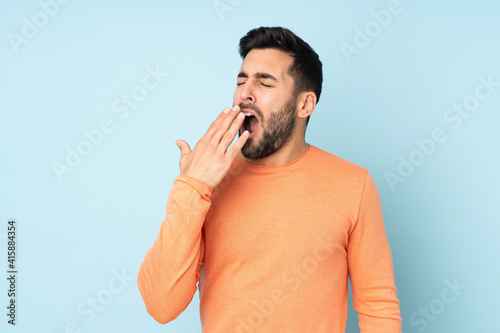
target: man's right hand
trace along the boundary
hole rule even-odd
[[[179,163],[182,176],[183,175],[197,179],[206,183],[213,189],[216,185],[220,183],[228,171],[234,159],[248,138],[248,131],[245,131],[232,146],[228,149],[245,118],[244,114],[240,112],[239,106],[235,105],[232,109],[226,108],[211,125],[203,137],[198,141],[193,150],[190,147],[185,141],[178,139],[175,144],[181,149],[181,155]]]

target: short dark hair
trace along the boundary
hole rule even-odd
[[[288,72],[294,80],[294,96],[298,96],[299,93],[306,91],[314,91],[318,103],[321,94],[323,77],[322,70],[322,64],[317,53],[303,40],[287,28],[277,27],[261,27],[250,30],[244,37],[240,38],[239,49],[240,56],[244,59],[252,49],[276,49],[290,54],[295,59]],[[309,115],[306,122],[306,127],[309,121]]]

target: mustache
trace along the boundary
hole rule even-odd
[[[241,108],[239,109],[248,109],[253,111],[258,115],[261,120],[262,118],[262,113],[260,109],[254,105],[250,103],[249,103],[242,102],[237,105]]]

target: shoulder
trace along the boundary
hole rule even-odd
[[[350,161],[346,160],[315,146],[311,145],[311,150],[312,148],[310,163],[315,166],[315,171],[326,176],[331,175],[337,178],[342,178],[357,183],[364,183],[368,173],[367,169]]]
[[[344,159],[312,145],[312,148],[309,169],[311,177],[310,182],[316,184],[316,188],[321,189],[323,194],[347,210],[349,214],[351,221],[355,221],[357,216],[360,203],[362,200],[367,184],[370,185],[371,178],[366,168]]]

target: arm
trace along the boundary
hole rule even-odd
[[[357,220],[349,235],[348,254],[349,275],[351,280],[353,300],[353,307],[358,313],[361,332],[401,333],[401,319],[397,291],[395,286],[391,252],[385,230],[379,196],[374,181],[367,172],[361,197]]]
[[[206,184],[193,178],[185,176],[179,176],[174,181],[167,203],[166,217],[163,221],[158,235],[154,243],[149,250],[140,268],[137,281],[139,290],[149,313],[154,319],[163,324],[172,321],[185,310],[196,292],[196,284],[199,280],[200,268],[203,262],[204,254],[204,238],[202,234],[202,228],[205,216],[210,206],[210,196],[212,189]]]
[[[223,178],[248,137],[248,131],[244,132],[233,145],[229,147],[245,118],[237,105],[231,109],[227,108],[219,115],[193,149],[182,139],[175,142],[181,150],[180,165],[181,173],[174,181],[167,203],[167,211],[156,240],[148,252],[140,268],[137,281],[139,290],[149,312],[154,319],[163,324],[174,320],[189,304],[196,290],[196,284],[199,280],[201,267],[203,263],[205,247],[202,229],[205,217],[210,207],[210,197],[212,190]]]

